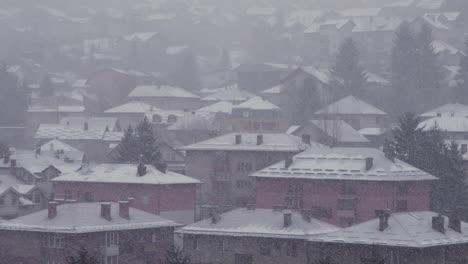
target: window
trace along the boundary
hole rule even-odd
[[[150,202],[150,198],[148,194],[143,194],[141,197],[142,202],[144,205],[148,205]]]
[[[240,180],[236,181],[237,188],[240,189],[251,188],[251,183],[252,182],[243,180]]]
[[[47,235],[43,243],[44,247],[51,248],[63,248],[63,241],[61,236],[49,234],[50,235]]]
[[[354,182],[346,181],[344,182],[343,183],[342,190],[342,194],[356,194],[356,186]]]
[[[192,246],[193,250],[198,250],[200,249],[200,245],[199,238],[195,237],[194,237],[193,241],[193,245]]]
[[[318,207],[313,207],[312,210],[312,216],[315,218],[320,218],[318,219],[324,218],[328,219],[332,218],[332,208]]]
[[[357,199],[338,199],[337,209],[340,210],[352,210],[356,209],[357,205]]]
[[[302,194],[303,189],[303,185],[300,181],[294,180],[289,180],[288,183],[288,194]]]
[[[271,243],[268,241],[264,239],[259,239],[258,243],[259,247],[259,250],[260,254],[265,255],[270,255],[271,253]]]
[[[298,209],[302,207],[302,196],[290,196],[286,197],[286,203],[288,208],[293,209]]]
[[[235,254],[235,259],[234,264],[252,264],[253,262],[253,256],[249,254]]]
[[[88,202],[94,202],[94,196],[92,192],[86,192],[85,195],[85,201]]]
[[[84,195],[82,191],[78,191],[77,194],[77,199],[79,200],[83,199]]]
[[[119,245],[119,234],[116,232],[106,232],[105,235],[105,245],[108,247],[115,246]]]
[[[375,118],[375,123],[378,124],[380,123],[380,118],[378,117]]]
[[[121,195],[120,193],[119,200],[122,201],[126,201],[127,199],[126,195],[123,193]]]
[[[72,200],[73,196],[72,197],[72,192],[70,190],[66,190],[65,193],[65,197],[63,197],[67,200]]]
[[[288,242],[287,245],[286,255],[288,256],[295,257],[297,256],[297,246],[298,246],[297,242],[291,241],[292,242]]]
[[[396,209],[398,212],[407,211],[408,209],[407,200],[398,200],[396,203]]]
[[[401,196],[408,195],[409,189],[407,184],[405,183],[399,183],[397,187],[397,195]]]
[[[229,244],[229,240],[225,239],[223,240],[222,241],[222,251],[229,251],[231,247],[230,242]]]
[[[252,163],[248,162],[239,162],[237,163],[238,171],[241,172],[251,172],[253,168]]]

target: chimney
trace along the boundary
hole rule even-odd
[[[255,210],[256,207],[255,204],[247,204],[247,210]]]
[[[53,201],[48,203],[48,219],[52,219],[56,217],[57,213],[57,207],[58,203]]]
[[[140,157],[140,161],[137,167],[137,173],[139,177],[140,175],[140,177],[145,175],[147,171],[147,168],[146,167],[141,160],[141,159]]]
[[[365,160],[365,167],[366,171],[370,170],[373,166],[373,158],[371,157],[367,157]]]
[[[84,127],[83,128],[86,132],[89,128],[88,122],[84,122]]]
[[[237,145],[241,144],[242,139],[242,135],[241,134],[237,134],[236,136],[235,134],[235,144]]]
[[[161,172],[164,173],[166,173],[167,169],[167,164],[164,162],[159,162],[155,164],[156,169]]]
[[[390,210],[386,209],[388,210],[375,210],[375,213],[376,215],[379,219],[379,231],[383,231],[388,228],[389,224],[388,221],[391,214]]]
[[[311,136],[308,134],[303,134],[302,137],[302,142],[306,144],[310,144],[311,142]]]
[[[262,145],[263,143],[263,135],[257,135],[257,145]]]
[[[130,207],[133,205],[135,198],[133,197],[128,197],[127,200],[129,204],[129,208]]]
[[[6,154],[5,152],[3,159],[3,163],[6,164],[10,162],[10,155],[11,155],[8,151]]]
[[[130,218],[129,214],[130,202],[128,201],[119,201],[119,215],[123,218],[129,219]]]
[[[292,223],[292,214],[291,210],[285,210],[283,213],[284,226],[285,228],[289,227]]]
[[[436,216],[432,217],[432,228],[437,231],[441,233],[445,233],[444,222],[445,218],[441,215]]]
[[[449,220],[448,227],[457,232],[461,233],[461,221],[459,215],[454,211],[447,211],[447,215],[449,216]]]
[[[17,170],[16,163],[16,159],[10,159],[10,174],[14,176],[16,176],[16,168]]]
[[[111,219],[111,203],[102,203],[101,206],[101,217],[105,219],[110,221]]]
[[[310,209],[304,209],[302,210],[301,211],[302,217],[305,221],[310,222],[311,222],[312,216],[312,210]]]
[[[292,165],[293,161],[293,158],[294,157],[290,156],[286,158],[285,162],[285,166],[286,170],[288,168]]]
[[[219,222],[221,218],[218,212],[217,208],[211,208],[210,213],[211,219],[211,223],[214,224],[218,223]]]

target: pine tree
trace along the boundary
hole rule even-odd
[[[96,257],[89,255],[87,250],[85,248],[81,248],[78,254],[78,256],[70,256],[66,258],[66,260],[67,264],[98,264],[98,259],[97,261]]]
[[[18,81],[15,75],[7,71],[7,67],[4,63],[0,67],[0,126],[12,126],[24,125],[26,117],[26,111],[28,107],[28,96],[27,91]]]
[[[367,75],[365,69],[360,65],[359,58],[359,52],[357,48],[355,43],[352,38],[348,38],[342,42],[339,48],[335,63],[331,70],[332,75],[334,80],[334,86],[341,87],[345,94],[358,95],[361,90],[367,85]]]
[[[395,106],[395,112],[402,113],[412,110],[408,108],[415,99],[414,90],[416,86],[415,76],[417,76],[417,58],[415,42],[415,33],[411,30],[408,22],[403,22],[396,31],[391,56],[391,78],[393,94],[392,98],[394,102],[399,102]]]
[[[456,98],[458,102],[464,103],[468,103],[468,37],[466,37],[465,42],[464,54],[461,55],[459,70],[456,77],[457,84],[454,95],[454,99]]]
[[[184,254],[184,253],[180,248],[173,246],[172,246],[170,250],[167,250],[166,255],[165,262],[163,263],[168,264],[189,264],[190,262],[190,258]]]
[[[48,97],[53,95],[54,91],[54,89],[53,84],[49,75],[47,73],[42,80],[39,88],[41,97]]]
[[[137,147],[136,149],[134,130],[130,124],[129,127],[124,131],[124,135],[118,147],[118,158],[120,162],[134,162],[138,161],[139,155],[139,153],[137,153]]]
[[[174,78],[174,82],[179,86],[187,90],[194,91],[198,91],[201,87],[201,80],[197,61],[195,56],[192,51],[188,51],[187,53],[181,56],[185,56],[179,70],[175,73]]]

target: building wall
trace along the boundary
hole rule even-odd
[[[118,256],[120,264],[126,260],[131,259],[138,263],[147,263],[144,261],[152,261],[148,263],[163,263],[166,252],[173,244],[173,228],[165,227],[157,228],[130,230],[117,231],[119,239],[118,246],[106,252],[105,237],[107,232],[102,232],[79,234],[62,234],[16,231],[0,231],[1,238],[0,245],[2,260],[7,260],[7,263],[38,264],[49,263],[46,261],[60,261],[60,263],[66,263],[65,259],[69,256],[77,256],[80,248],[84,247],[88,249],[88,253],[101,260],[107,256]],[[51,247],[47,246],[48,236],[58,235],[62,240],[62,247]],[[155,238],[153,241],[153,233]]]
[[[183,245],[184,251],[191,257],[191,263],[196,264],[221,263],[226,264],[259,264],[270,263],[274,264],[291,263],[307,263],[306,248],[306,241],[302,240],[244,237],[225,236],[189,235],[183,235]],[[252,261],[236,262],[236,256],[238,254],[251,256]],[[288,254],[288,248],[291,244],[289,243],[296,243],[296,255]],[[194,247],[197,240],[198,248]]]
[[[320,219],[337,225],[346,226],[349,224],[358,223],[375,218],[375,209],[389,209],[394,212],[401,211],[420,211],[429,210],[429,202],[430,182],[406,182],[408,194],[398,194],[399,182],[346,181],[328,180],[312,180],[294,181],[303,188],[298,194],[293,191],[288,191],[293,181],[285,179],[257,178],[256,185],[256,206],[259,208],[272,208],[275,206],[293,206],[287,201],[295,197],[300,200],[300,207],[305,209],[322,208],[328,208],[330,215],[326,216],[314,216]],[[344,209],[339,207],[340,199],[353,199],[357,199],[354,209]],[[355,194],[344,194],[343,190],[345,181],[355,187]],[[405,203],[400,201],[406,201],[407,206],[406,210],[398,209],[398,204]]]
[[[127,199],[131,197],[134,198],[132,206],[150,213],[159,214],[163,212],[171,212],[178,220],[183,219],[187,223],[191,223],[194,221],[196,193],[196,184],[190,184],[155,185],[141,184],[129,184],[107,183],[85,183],[73,182],[69,183],[55,182],[55,199],[67,199],[66,193],[71,193],[71,197],[67,198],[81,202],[91,202],[91,200],[85,198],[91,194],[94,202],[107,201],[118,201]],[[184,219],[189,216],[191,218]]]

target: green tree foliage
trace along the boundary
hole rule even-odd
[[[93,256],[91,256],[85,248],[81,248],[79,252],[78,251],[78,256],[70,256],[66,258],[66,263],[69,264],[98,264],[98,260]]]
[[[384,151],[387,157],[392,159],[396,158],[408,163],[432,175],[436,176],[439,180],[434,182],[431,194],[431,209],[442,213],[447,209],[452,210],[461,210],[465,211],[468,207],[465,178],[465,172],[460,151],[456,144],[446,144],[444,140],[444,135],[438,127],[424,128],[420,126],[420,119],[412,113],[407,113],[400,118],[398,124],[391,132],[391,137],[387,139],[384,145]]]
[[[15,75],[7,71],[7,67],[4,63],[0,67],[0,126],[13,126],[24,125],[25,120],[26,116],[26,112],[28,105],[28,95],[25,88],[19,83]]]
[[[118,150],[118,161],[128,163],[135,163],[141,161],[147,164],[154,164],[159,163],[161,159],[161,155],[159,151],[159,146],[154,132],[148,119],[145,117],[137,126],[135,130],[130,126],[125,130],[124,135],[119,145]]]
[[[367,73],[361,65],[359,61],[359,52],[353,39],[349,38],[342,42],[339,48],[335,63],[332,67],[331,70],[334,82],[334,86],[342,88],[342,89],[346,95],[359,95],[359,93],[367,84]]]
[[[168,264],[188,264],[190,263],[190,259],[180,248],[173,246],[172,245],[171,249],[167,250],[166,255],[165,262],[163,263]]]

